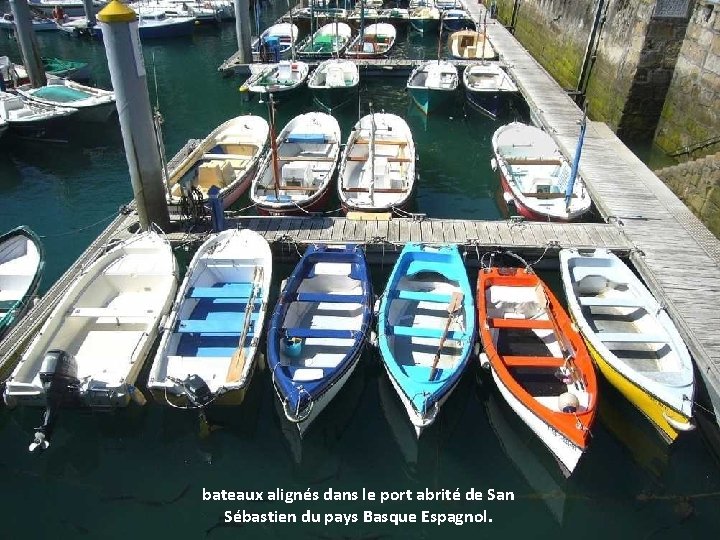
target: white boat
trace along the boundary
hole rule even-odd
[[[277,62],[282,59],[286,59],[290,56],[293,47],[298,38],[299,32],[297,25],[288,23],[279,23],[273,25],[262,32],[259,38],[255,39],[252,43],[252,53],[254,62]]]
[[[31,100],[51,106],[69,106],[78,110],[72,119],[88,122],[106,122],[115,111],[115,95],[113,91],[105,90],[84,85],[68,79],[52,76],[47,76],[47,85],[33,89],[31,84],[22,85],[16,88],[17,92]]]
[[[53,11],[60,7],[66,16],[85,16],[85,8],[83,0],[28,0],[28,5],[31,9],[48,17],[53,17]],[[96,12],[103,8],[108,3],[103,0],[92,0],[93,7]]]
[[[320,63],[309,77],[307,83],[313,95],[314,101],[329,112],[347,103],[357,101],[359,78],[359,71],[357,66],[353,61],[349,60],[331,58]]]
[[[53,138],[58,130],[62,128],[61,124],[69,116],[76,113],[77,109],[69,107],[63,107],[48,105],[30,100],[18,94],[4,92],[0,92],[0,118],[7,122],[10,130],[20,137],[44,139]]]
[[[259,167],[251,188],[251,199],[261,213],[273,215],[290,214],[301,214],[321,210],[327,201],[330,183],[334,176],[340,151],[341,130],[336,119],[328,114],[317,112],[312,112],[296,116],[286,125],[276,139],[276,150],[268,152]]]
[[[0,138],[4,135],[7,130],[8,130],[9,126],[8,122],[4,118],[0,117]]]
[[[498,55],[484,33],[473,30],[460,30],[451,34],[448,39],[448,48],[453,58],[468,60],[491,60]]]
[[[612,384],[651,421],[667,441],[673,441],[680,432],[693,429],[692,410],[694,391],[694,378],[691,358],[679,333],[666,311],[629,267],[611,252],[599,249],[587,251],[563,249],[560,253],[561,276],[568,302],[568,309],[587,343],[592,357],[608,381]]]
[[[57,31],[58,27],[54,19],[42,16],[32,16],[32,29],[37,32],[44,31]],[[0,19],[0,28],[9,31],[15,31],[15,26],[14,17],[12,13],[4,13]]]
[[[156,0],[152,2],[146,0],[127,5],[135,11],[151,9],[164,12],[168,18],[180,17],[185,18],[193,18],[199,23],[216,23],[220,21],[220,16],[217,9],[210,4],[203,4],[198,2],[186,1],[162,0]]]
[[[439,10],[444,11],[456,9],[462,9],[463,7],[461,0],[434,0],[434,4]]]
[[[159,319],[169,310],[177,285],[178,268],[170,244],[166,238],[154,232],[145,232],[133,236],[108,250],[75,277],[40,330],[27,348],[6,385],[4,396],[7,405],[52,406],[64,402],[102,408],[124,406],[128,404],[133,387],[156,336]],[[59,397],[53,385],[60,378],[65,378],[66,386]]]
[[[432,5],[412,7],[410,9],[408,19],[410,24],[415,30],[424,34],[436,33],[438,29],[440,21],[440,11]]]
[[[247,91],[260,94],[271,93],[286,93],[299,88],[306,81],[309,71],[309,67],[307,63],[300,61],[281,61],[276,64],[260,64],[257,69],[253,67],[253,73],[240,88],[241,93]]]
[[[136,10],[138,21],[138,33],[141,40],[191,36],[194,30],[196,20],[195,16],[168,16],[164,10],[145,7],[141,7]],[[60,30],[72,35],[87,35],[98,39],[102,38],[101,25],[88,26],[86,17],[81,17],[60,25]]]
[[[253,231],[242,229],[228,229],[206,240],[194,255],[177,295],[149,375],[148,387],[154,394],[173,405],[168,396],[184,396],[190,406],[203,407],[222,396],[222,402],[238,404],[243,400],[255,369],[257,346],[262,335],[272,275],[272,256],[267,240]],[[188,384],[205,384],[208,391],[203,394],[204,400],[199,400],[198,393],[187,393]]]
[[[347,48],[344,55],[349,58],[375,58],[387,55],[391,50],[395,43],[397,32],[394,26],[388,23],[375,23],[366,26],[351,43]]]
[[[472,104],[493,116],[497,116],[501,109],[508,101],[507,96],[518,94],[518,88],[508,74],[498,63],[488,62],[474,62],[467,65],[463,72],[463,83],[467,100]]]
[[[476,24],[469,12],[463,9],[444,9],[438,5],[438,8],[441,12],[441,31],[451,31],[453,32],[465,29],[472,31],[476,31]]]
[[[447,104],[452,98],[459,82],[457,67],[450,62],[438,60],[423,62],[413,69],[407,82],[406,87],[412,99],[422,112],[427,114]]]
[[[359,211],[388,211],[406,206],[415,188],[416,172],[415,167],[416,151],[411,131],[405,120],[396,115],[384,113],[374,113],[366,116],[356,123],[348,138],[342,157],[338,177],[338,188],[339,198],[344,210]]]
[[[507,200],[512,202],[519,213],[528,219],[545,221],[549,220],[566,221],[578,219],[590,209],[592,200],[579,175],[574,182],[569,205],[566,202],[566,191],[571,174],[571,165],[560,152],[555,142],[549,134],[539,128],[518,122],[513,122],[497,129],[492,138],[492,144],[495,157],[492,163],[494,169],[499,167],[502,186]]]
[[[183,196],[187,197],[192,190],[198,190],[204,199],[208,199],[208,191],[213,185],[221,189],[218,195],[223,208],[227,208],[246,192],[257,169],[258,164],[268,144],[269,126],[266,120],[259,116],[243,115],[228,120],[216,128],[184,159],[168,175],[168,204],[172,207],[179,208],[183,203]]]

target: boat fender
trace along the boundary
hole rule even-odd
[[[473,347],[473,352],[475,356],[479,358],[479,357],[481,353],[481,345],[479,341],[476,341]]]
[[[692,431],[697,427],[690,421],[686,422],[681,422],[670,417],[667,413],[663,412],[663,418],[667,421],[669,425],[677,431],[683,431],[681,432]]]
[[[491,366],[489,359],[486,353],[485,354],[484,352],[479,354],[479,356],[480,366],[484,369],[489,370]]]
[[[303,346],[303,341],[301,338],[293,337],[285,337],[282,341],[284,351],[286,355],[295,358],[299,357],[301,355]]]
[[[580,405],[577,396],[569,392],[565,392],[558,397],[558,401],[559,407],[562,412],[569,413],[576,413]]]
[[[493,172],[497,170],[497,162],[495,158],[491,158],[490,163],[491,168]]]
[[[373,315],[376,319],[377,318],[379,314],[380,305],[381,301],[381,296],[378,296],[375,300],[373,307]]]
[[[374,330],[370,332],[370,336],[369,343],[372,347],[377,347],[378,345],[378,338],[376,333]]]

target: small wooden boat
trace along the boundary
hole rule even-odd
[[[421,33],[426,34],[437,34],[440,21],[440,12],[436,7],[430,6],[420,6],[422,7],[412,8],[409,12],[409,22],[412,28]]]
[[[451,100],[458,85],[458,72],[456,66],[447,61],[435,60],[425,62],[414,68],[410,75],[406,86],[414,103],[418,106],[423,113],[428,114],[432,111],[440,108]]]
[[[339,153],[341,132],[337,120],[328,114],[317,112],[311,112],[294,117],[283,129],[259,166],[251,188],[251,199],[261,213],[273,215],[292,214],[304,214],[322,209],[327,201],[330,183],[336,170]]]
[[[252,53],[254,62],[277,62],[282,59],[287,59],[290,55],[293,46],[297,40],[299,33],[298,26],[288,23],[279,23],[271,26],[264,31],[252,44]]]
[[[388,23],[374,23],[365,27],[347,48],[344,55],[349,58],[377,58],[387,55],[395,44],[397,32],[394,26]]]
[[[468,361],[475,339],[475,316],[473,298],[463,261],[456,246],[433,247],[406,243],[393,269],[380,303],[378,324],[379,346],[385,369],[405,409],[418,437],[435,419],[440,408],[457,384]]]
[[[269,138],[269,126],[266,120],[259,116],[243,115],[228,120],[214,130],[184,159],[168,175],[168,204],[177,212],[183,204],[183,198],[190,196],[192,191],[198,190],[203,199],[207,199],[209,190],[213,185],[221,189],[218,196],[222,202],[222,207],[227,208],[237,200],[249,187],[263,153],[266,149]]]
[[[467,65],[463,72],[463,80],[466,98],[471,104],[494,117],[498,115],[508,100],[506,96],[518,94],[518,88],[505,70],[498,63],[484,62],[475,62]]]
[[[441,12],[445,12],[449,10],[462,10],[462,4],[461,0],[434,0],[434,4]]]
[[[31,100],[51,106],[71,107],[77,109],[77,113],[73,116],[74,120],[89,122],[106,122],[115,111],[115,92],[84,85],[68,79],[51,76],[47,76],[47,85],[36,88],[29,84],[20,86],[15,89],[18,93]]]
[[[363,250],[359,246],[351,245],[340,247],[316,245],[309,247],[288,279],[273,313],[267,338],[268,350],[267,359],[276,392],[283,406],[285,415],[297,428],[301,436],[342,387],[356,367],[371,327],[372,311],[372,286]]]
[[[267,240],[253,231],[242,229],[229,229],[212,236],[202,244],[194,256],[178,292],[149,375],[148,389],[172,406],[171,396],[183,398],[189,406],[200,408],[213,402],[238,404],[242,402],[255,370],[257,346],[262,334],[272,275],[272,256]],[[188,389],[203,386],[208,390],[201,393]]]
[[[274,93],[287,93],[297,89],[306,81],[309,71],[309,67],[307,63],[300,61],[283,61],[276,64],[262,64],[260,68],[253,71],[253,73],[240,88],[241,93],[247,91],[259,94]]]
[[[452,32],[464,30],[476,31],[476,24],[471,15],[466,10],[453,8],[451,9],[443,9],[436,1],[436,6],[441,12],[441,19],[442,31],[450,31]]]
[[[348,138],[341,160],[338,176],[338,188],[339,198],[344,210],[369,211],[388,211],[406,206],[414,192],[416,175],[415,165],[416,151],[411,131],[407,124],[400,116],[384,113],[373,113],[364,117],[356,123]]]
[[[469,60],[489,60],[495,58],[497,54],[492,45],[486,37],[485,33],[472,30],[461,30],[452,33],[448,39],[448,50],[453,58]]]
[[[665,310],[630,268],[611,252],[604,250],[581,251],[564,249],[560,253],[561,274],[570,312],[587,342],[592,357],[608,381],[613,385],[650,420],[667,441],[671,442],[678,436],[678,432],[692,430],[694,426],[691,421],[694,390],[694,379],[692,362],[686,347],[675,326]]]
[[[485,268],[480,271],[477,284],[478,319],[484,352],[480,363],[489,368],[500,392],[510,406],[549,449],[555,457],[566,475],[572,473],[589,442],[591,429],[596,415],[597,384],[593,367],[582,337],[572,326],[570,319],[548,287],[530,269],[508,268]]]
[[[45,262],[44,248],[42,242],[34,232],[25,226],[20,226],[0,236],[0,340],[7,332],[25,313],[29,308],[37,292],[44,268]]]
[[[357,66],[353,61],[349,60],[331,58],[320,63],[307,80],[315,102],[329,113],[347,103],[357,103],[359,83],[359,71]]]
[[[4,396],[6,403],[37,406],[56,405],[67,402],[93,407],[106,408],[127,405],[136,380],[157,334],[159,319],[169,310],[177,285],[178,268],[170,244],[165,237],[153,232],[145,232],[133,236],[110,249],[77,275],[27,349],[7,382]],[[58,397],[52,383],[60,378],[67,384]]]
[[[62,139],[64,132],[64,123],[67,117],[76,113],[77,109],[70,107],[64,107],[49,105],[31,100],[15,93],[0,92],[0,117],[7,122],[11,131],[18,137],[32,139]]]
[[[88,82],[91,77],[91,72],[89,64],[84,62],[48,57],[41,57],[42,64],[47,76],[51,75],[69,79],[79,82]],[[14,64],[5,56],[0,56],[0,71],[5,77],[6,88],[21,84],[25,84],[29,82],[29,77],[25,68],[22,64]]]
[[[528,219],[545,221],[549,220],[568,221],[578,219],[590,209],[592,201],[582,179],[578,177],[573,186],[569,206],[566,202],[566,192],[571,173],[571,166],[559,150],[555,142],[549,134],[536,127],[517,122],[502,126],[493,134],[492,143],[495,156],[492,165],[500,170],[501,181],[506,200],[513,203],[519,213]]]
[[[307,37],[299,44],[297,53],[301,58],[312,59],[316,60],[321,59],[340,56],[345,50],[351,40],[352,32],[350,26],[345,23],[333,22],[324,25],[313,34]]]

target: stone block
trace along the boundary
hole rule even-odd
[[[707,48],[712,47],[714,39],[717,35],[711,30],[699,27],[699,30],[697,40],[698,45]]]
[[[712,54],[708,54],[703,65],[704,69],[713,73],[720,75],[720,55]],[[717,40],[720,42],[720,39]]]
[[[686,61],[699,66],[703,66],[708,52],[707,49],[702,47],[696,43],[692,42],[687,42],[683,44],[681,54]]]

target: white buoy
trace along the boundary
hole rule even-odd
[[[558,397],[558,401],[559,407],[562,412],[571,413],[576,413],[580,405],[579,400],[575,394],[569,392],[565,392]]]

